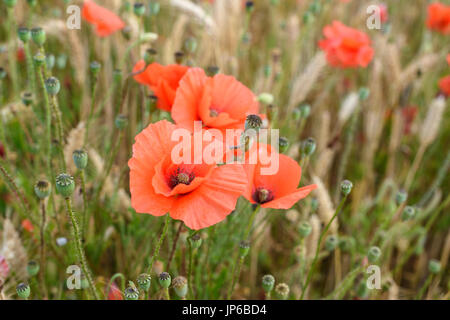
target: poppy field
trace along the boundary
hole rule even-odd
[[[0,0],[0,300],[448,300],[450,296],[450,102],[450,1],[404,0],[140,0]]]

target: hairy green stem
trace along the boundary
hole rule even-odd
[[[155,249],[150,262],[148,269],[148,274],[151,274],[152,269],[154,261],[158,258],[160,249],[163,242],[166,236],[168,229],[170,219],[170,215],[168,214],[166,214],[166,216],[162,233]]]

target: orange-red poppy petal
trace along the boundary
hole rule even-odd
[[[125,27],[125,23],[113,12],[105,8],[98,5],[94,2],[89,0],[85,0],[83,5],[82,12],[82,17],[87,21],[92,24],[96,26],[96,31],[97,35],[101,37],[105,37]]]
[[[268,202],[261,205],[261,207],[265,208],[282,209],[290,209],[295,203],[304,198],[313,190],[317,188],[317,186],[315,185],[309,185],[298,189],[294,192]]]

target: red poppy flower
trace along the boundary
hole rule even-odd
[[[343,68],[350,67],[357,67],[359,66],[366,67],[372,59],[375,51],[370,46],[370,38],[365,33],[346,26],[338,21],[333,21],[332,25],[324,26],[323,33],[326,39],[319,41],[320,48],[326,52],[327,59],[330,65]]]
[[[186,130],[164,120],[150,125],[136,136],[133,148],[133,156],[128,163],[130,170],[130,186],[132,207],[139,213],[146,213],[156,216],[161,216],[169,212],[173,219],[182,220],[189,228],[197,230],[210,226],[224,220],[229,213],[235,208],[236,201],[245,189],[247,181],[242,165],[230,164],[218,166],[214,163],[210,164],[202,159],[197,158],[196,151],[192,152],[196,158],[189,156],[189,150],[182,149],[182,156],[188,155],[188,160],[177,161],[173,160],[172,151],[176,152],[174,148],[179,146],[179,142],[171,140],[172,135],[176,129]],[[201,151],[210,146],[210,144],[202,143]],[[198,145],[190,145],[194,150]]]
[[[18,62],[22,62],[25,61],[25,52],[23,47],[21,47],[17,49],[17,58]]]
[[[270,146],[262,144],[257,145],[250,151],[257,153],[256,160],[256,164],[243,164],[248,180],[248,186],[243,196],[252,203],[259,203],[263,208],[288,209],[301,199],[305,198],[312,190],[316,189],[317,185],[309,185],[301,188],[297,188],[301,178],[301,168],[295,160],[283,154],[277,154],[275,150]],[[272,155],[276,156],[271,160],[275,162],[278,156],[278,170],[272,174],[265,174],[263,170],[269,167],[269,161],[265,161],[265,156],[270,157]]]
[[[107,297],[108,300],[123,300],[122,292],[121,291],[117,286],[115,283],[112,283],[109,289],[109,291]]]
[[[174,102],[177,89],[178,89],[180,81],[190,67],[175,64],[164,66],[157,63],[153,63],[148,65],[144,71],[133,77],[137,82],[148,86],[158,98],[157,107],[163,110],[170,111]],[[145,67],[145,60],[141,60],[133,67],[133,72],[137,72]]]
[[[113,12],[105,8],[98,5],[92,1],[86,0],[83,5],[82,12],[82,17],[88,22],[96,26],[96,32],[99,37],[104,37],[108,36],[117,31],[125,27],[125,23]]]
[[[201,68],[191,68],[182,79],[172,109],[172,117],[177,124],[192,131],[194,125],[194,121],[201,121],[206,128],[227,129],[243,129],[245,123],[246,115],[258,113],[259,106],[254,95],[248,88],[231,76],[219,74],[209,78]]]
[[[429,29],[434,30],[440,32],[444,34],[450,34],[450,6],[445,5],[439,2],[434,2],[428,6],[428,14],[426,24]]]
[[[31,233],[33,232],[34,228],[33,224],[32,223],[29,219],[24,219],[21,224],[22,224],[22,227],[27,231]]]
[[[447,96],[450,96],[450,75],[449,75],[440,79],[439,83],[439,87],[442,92]]]

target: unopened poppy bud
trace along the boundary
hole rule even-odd
[[[302,104],[299,108],[301,115],[302,118],[308,118],[311,112],[311,106],[308,104]]]
[[[415,208],[411,206],[406,206],[402,212],[401,219],[404,221],[410,220],[414,218],[415,214]]]
[[[197,42],[196,38],[192,37],[189,37],[185,40],[184,45],[184,46],[187,52],[191,53],[191,54],[195,52],[197,48]]]
[[[241,241],[239,244],[239,254],[242,258],[246,257],[249,251],[250,247],[250,242],[248,241]]]
[[[86,151],[84,150],[75,150],[73,153],[73,160],[75,164],[76,167],[80,170],[82,170],[86,168],[88,161],[88,155]]]
[[[34,42],[39,46],[41,46],[45,43],[46,39],[46,34],[44,30],[40,27],[35,27],[31,29],[31,37]]]
[[[341,193],[345,196],[347,196],[351,191],[353,187],[353,186],[352,182],[348,180],[344,180],[343,182],[342,180],[340,187]]]
[[[365,100],[369,97],[370,93],[370,90],[368,88],[364,87],[359,89],[359,96],[360,100]]]
[[[140,274],[137,279],[137,283],[140,289],[144,291],[148,291],[150,287],[151,283],[151,277],[149,274],[143,273],[144,274]]]
[[[185,55],[184,52],[180,51],[176,51],[178,52],[175,52],[174,57],[175,57],[175,61],[177,64],[181,64],[183,62],[184,56]]]
[[[403,204],[407,199],[408,195],[408,193],[404,190],[400,190],[396,193],[395,200],[397,205]]]
[[[55,56],[52,54],[48,54],[46,57],[46,64],[48,69],[50,70],[54,68],[55,62]]]
[[[115,120],[115,126],[120,130],[125,129],[128,123],[128,120],[126,116],[124,115],[118,115]]]
[[[152,48],[149,48],[145,51],[144,56],[144,60],[147,66],[148,65],[152,63],[155,62],[156,54],[157,56],[157,52],[156,50]]]
[[[145,5],[143,3],[137,2],[139,3],[134,3],[133,10],[134,14],[139,17],[144,15],[146,10]]]
[[[7,74],[5,69],[2,67],[0,67],[0,80],[4,79],[5,78]]]
[[[149,3],[149,10],[151,15],[156,15],[158,14],[160,10],[160,6],[159,2],[158,2],[154,0]]]
[[[438,274],[440,272],[441,268],[441,263],[437,260],[433,259],[429,261],[428,268],[430,273],[434,274]]]
[[[16,5],[17,1],[18,0],[3,0],[4,3],[7,7],[12,8]]]
[[[249,115],[246,117],[245,126],[245,131],[252,129],[258,131],[262,124],[262,119],[257,115],[252,114],[254,115]]]
[[[139,293],[137,289],[134,287],[130,286],[126,288],[124,292],[124,296],[126,300],[138,300],[139,298]]]
[[[272,94],[268,93],[262,93],[257,97],[258,101],[264,104],[268,105],[273,104],[274,98]]]
[[[23,92],[21,95],[21,99],[23,103],[25,106],[29,106],[32,105],[33,101],[34,101],[34,97],[33,93],[29,92]]]
[[[173,281],[173,287],[175,292],[181,299],[185,298],[188,292],[188,283],[186,278],[182,276],[177,276]]]
[[[26,283],[21,283],[16,287],[16,291],[19,297],[23,299],[27,299],[30,295],[30,286]]]
[[[197,249],[201,246],[202,242],[202,239],[200,235],[198,234],[196,234],[189,238],[189,240],[191,245],[193,249]]]
[[[269,293],[273,290],[275,282],[275,278],[271,275],[264,275],[262,278],[262,286],[263,290],[267,293]]]
[[[278,298],[283,300],[287,299],[289,294],[290,290],[288,285],[284,283],[278,283],[275,288],[275,292]]]
[[[254,2],[252,1],[246,1],[245,5],[246,9],[247,12],[249,13],[253,11],[254,7]]]
[[[97,61],[92,61],[90,64],[90,70],[94,78],[95,77],[98,75],[98,74],[101,68],[101,64]]]
[[[158,278],[159,280],[160,285],[164,288],[169,288],[171,284],[171,278],[170,274],[166,272],[161,272],[163,273],[160,273]]]
[[[45,82],[45,87],[49,95],[56,95],[59,93],[60,89],[60,83],[58,79],[54,77],[49,77]]]
[[[354,238],[352,237],[344,237],[339,239],[339,248],[344,252],[351,252],[355,247],[356,243]]]
[[[71,196],[75,188],[75,183],[73,177],[65,173],[61,173],[63,174],[58,175],[56,179],[56,188],[59,194],[60,194],[64,197],[67,198]]]
[[[219,71],[220,70],[218,66],[211,65],[206,68],[206,72],[207,76],[212,77],[216,75]]]
[[[338,243],[338,238],[334,235],[330,235],[326,238],[325,243],[325,249],[328,251],[333,252],[336,247]]]
[[[35,66],[39,67],[44,65],[45,61],[46,63],[46,58],[44,54],[40,52],[35,55],[34,55],[33,59]]]
[[[30,277],[32,277],[38,274],[40,268],[39,264],[35,261],[29,261],[27,265],[27,272]]]
[[[312,230],[312,228],[310,224],[307,222],[305,221],[300,224],[299,229],[300,236],[303,238],[305,238],[309,236]]]
[[[18,36],[21,41],[25,43],[27,43],[31,38],[31,33],[29,29],[25,27],[19,27],[18,30]]]
[[[36,196],[40,199],[44,199],[48,197],[50,195],[51,191],[51,186],[49,182],[45,180],[40,180],[35,184],[34,189]]]
[[[316,148],[316,143],[314,139],[310,137],[308,138],[302,142],[301,150],[303,155],[308,156],[312,155],[314,152]]]
[[[368,260],[370,263],[374,263],[379,259],[381,255],[381,251],[379,247],[374,246],[370,248],[367,255],[368,259]]]
[[[289,140],[285,137],[280,137],[279,140],[279,152],[282,153],[286,152],[289,146]]]

